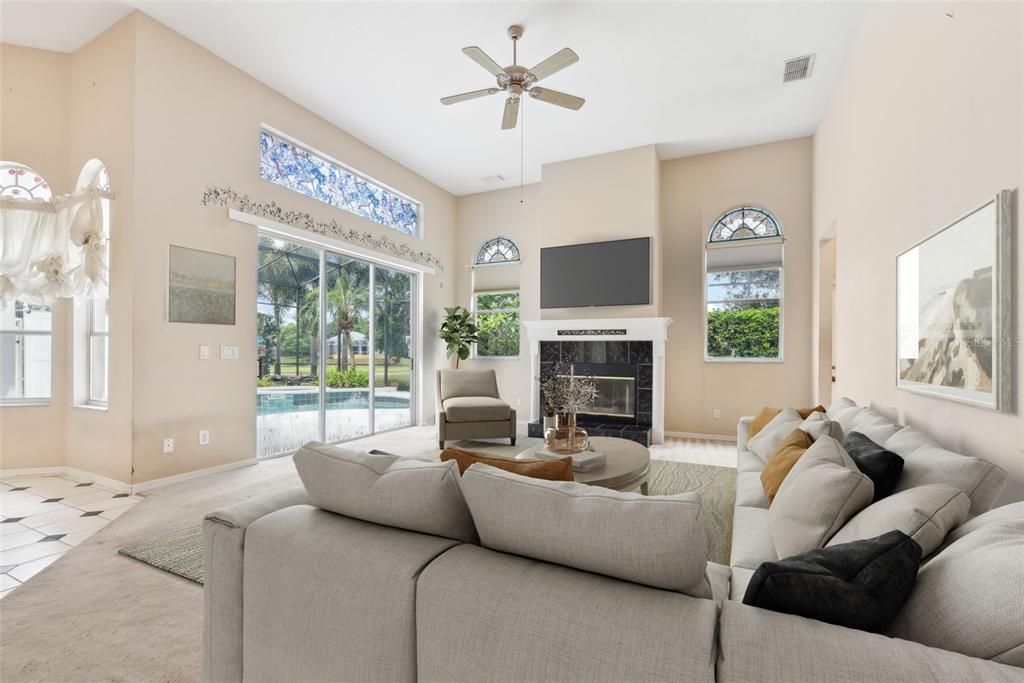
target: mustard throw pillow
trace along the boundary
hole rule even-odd
[[[759,432],[775,417],[782,411],[782,409],[771,407],[765,407],[760,411],[751,424],[748,433],[748,439],[753,437]],[[802,419],[806,419],[814,412],[825,412],[825,407],[819,405],[812,408],[805,408],[795,409]]]
[[[494,456],[453,447],[448,447],[441,453],[441,461],[455,460],[461,475],[474,463],[481,463],[524,476],[540,479],[555,481],[574,481],[571,456],[556,460],[540,459],[531,459],[517,460],[498,456]]]
[[[770,503],[774,498],[788,473],[800,458],[813,443],[809,435],[800,429],[794,429],[779,445],[770,457],[760,475],[763,489]]]

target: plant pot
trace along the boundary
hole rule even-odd
[[[556,425],[545,430],[544,442],[546,450],[556,453],[565,454],[574,454],[586,450],[589,446],[589,438],[587,432],[576,425],[576,414],[558,414],[556,418]]]

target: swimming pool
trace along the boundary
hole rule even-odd
[[[297,387],[293,389],[260,389],[257,394],[257,416],[305,411],[319,411],[319,390],[314,388]],[[369,389],[329,389],[326,393],[325,401],[327,410],[369,410]],[[375,396],[375,409],[410,409],[409,392],[378,390]]]

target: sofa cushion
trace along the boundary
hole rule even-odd
[[[897,454],[905,458],[910,453],[919,448],[926,446],[939,447],[939,444],[931,437],[925,433],[909,425],[904,427],[886,440],[882,444],[884,448]]]
[[[874,485],[873,503],[878,501],[892,493],[900,477],[904,464],[903,458],[896,454],[887,450],[862,433],[854,431],[846,435],[842,442],[843,447],[854,461],[859,469],[871,479]]]
[[[734,512],[730,564],[734,567],[740,567],[754,570],[764,562],[777,560],[778,558],[770,533],[768,509],[759,507],[736,506]]]
[[[769,509],[771,536],[779,558],[784,558],[821,547],[854,515],[870,503],[873,492],[873,484],[867,476],[860,472],[853,461],[837,441],[828,437],[822,437],[809,448],[793,467],[784,480]]]
[[[926,446],[916,449],[904,456],[904,468],[895,490],[900,491],[930,483],[944,483],[955,487],[967,494],[972,499],[971,514],[976,515],[988,511],[1006,484],[1006,471],[999,467],[982,459],[966,456],[936,447]]]
[[[764,610],[728,600],[722,607],[719,634],[719,652],[716,683],[751,683],[757,681],[807,683],[862,683],[874,681],[894,683],[1020,683],[1021,673],[1019,669],[877,634],[837,626],[806,618]]]
[[[1024,519],[1024,501],[1018,501],[991,510],[968,520],[948,533],[944,541],[933,553],[933,558],[945,548],[961,538],[988,525]]]
[[[511,415],[511,407],[503,401],[497,398],[473,396],[475,397],[455,397],[444,400],[442,404],[447,422],[457,423],[470,422],[484,422],[508,420]]]
[[[295,466],[313,504],[322,509],[369,522],[470,542],[478,540],[470,512],[460,490],[458,470],[455,462],[430,462],[387,455],[375,455],[310,441],[294,455]]]
[[[499,398],[495,370],[484,370],[446,369],[439,371],[439,393],[442,401],[457,397],[484,397]]]
[[[839,422],[844,432],[851,431],[853,422],[866,408],[855,406],[841,408],[827,415],[834,421]]]
[[[771,407],[764,407],[754,419],[749,427],[748,438],[752,438],[773,420],[783,409]],[[819,411],[824,416],[825,408],[819,405],[811,408],[802,408],[794,409],[801,418],[805,419]]]
[[[912,640],[934,647],[1017,666],[1024,666],[1024,530],[1024,518],[985,525],[954,542],[921,568],[916,585],[908,601],[887,632],[890,636]]]
[[[730,584],[732,571],[729,566],[708,561],[706,567],[706,574],[710,587],[712,598],[716,604],[720,604],[725,600],[730,599]]]
[[[733,567],[730,579],[730,600],[738,601],[742,601],[747,587],[754,574],[755,570],[741,567]]]
[[[777,415],[754,437],[748,441],[747,448],[766,463],[781,441],[803,422],[803,418],[792,408],[786,408]]]
[[[570,482],[552,482],[524,477],[481,464],[475,464],[462,475],[462,487],[480,535],[480,543],[486,547],[699,597],[711,597],[704,570],[706,565],[705,536],[699,493],[686,493],[669,496],[648,496],[637,493],[622,492]]]
[[[759,472],[765,467],[765,462],[748,450],[744,449],[738,449],[737,468],[739,472]]]
[[[826,410],[826,415],[833,416],[840,411],[857,406],[856,402],[847,397],[840,397],[832,402]]]
[[[501,457],[454,447],[448,447],[441,454],[440,458],[442,462],[455,461],[461,475],[473,464],[480,463],[532,478],[556,481],[574,481],[571,456],[557,459],[516,459]]]
[[[843,430],[846,432],[857,431],[867,436],[877,443],[881,444],[901,430],[903,426],[894,423],[882,414],[871,408],[865,408],[852,419],[849,428]]]
[[[424,569],[417,582],[415,624],[409,623],[406,632],[415,634],[416,680],[448,683],[519,682],[548,682],[697,681],[708,683],[714,680],[717,611],[715,603],[560,566],[464,544],[447,551]]]
[[[754,572],[743,599],[744,604],[815,619],[840,626],[879,633],[890,623],[905,602],[913,587],[922,555],[920,545],[901,531],[891,531],[880,536],[811,551],[761,566]]]
[[[739,506],[758,507],[767,509],[769,505],[769,500],[766,496],[761,480],[761,474],[757,472],[737,472],[736,481],[736,494],[735,505]]]
[[[933,484],[906,490],[874,503],[858,513],[832,537],[827,546],[832,546],[878,536],[891,530],[899,530],[915,540],[921,547],[923,556],[927,556],[940,545],[948,532],[966,520],[970,504],[969,498],[957,489],[946,485]]]
[[[781,442],[767,462],[759,477],[763,492],[769,503],[774,499],[784,479],[799,459],[812,446],[812,439],[806,432],[800,429],[795,429]]]
[[[806,418],[801,424],[799,428],[809,435],[812,442],[823,436],[828,436],[841,442],[843,438],[843,431],[841,426],[838,422],[831,419],[821,412],[815,412]]]

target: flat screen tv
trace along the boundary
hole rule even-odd
[[[650,304],[651,239],[639,238],[545,248],[541,248],[541,309],[602,306],[640,305]]]

